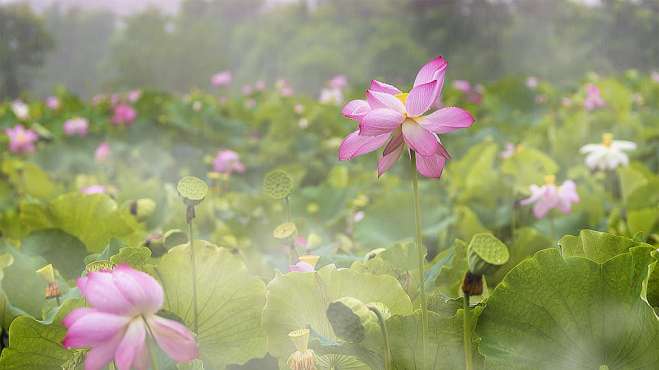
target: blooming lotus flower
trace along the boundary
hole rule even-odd
[[[82,137],[87,136],[89,124],[87,119],[78,117],[74,118],[68,120],[64,122],[63,129],[64,127],[64,133],[68,136],[72,136],[76,135]]]
[[[48,96],[50,97],[46,98],[46,105],[49,109],[54,110],[55,110],[59,109],[60,105],[60,103],[59,99],[55,96]]]
[[[297,263],[289,266],[289,272],[314,272],[317,264],[320,258],[319,256],[311,255],[304,255],[299,257]]]
[[[534,77],[535,76],[531,76],[527,78],[526,82],[526,86],[530,89],[535,89],[538,87],[539,83],[538,78]]]
[[[128,125],[132,124],[135,119],[136,119],[137,113],[133,107],[127,104],[119,103],[114,108],[114,113],[112,119],[112,123],[115,125]]]
[[[580,199],[576,191],[576,184],[570,180],[565,181],[560,187],[555,186],[555,176],[546,176],[544,186],[531,185],[530,189],[531,193],[531,197],[524,199],[519,203],[523,205],[534,204],[533,211],[536,218],[540,219],[546,216],[549,211],[555,208],[561,211],[562,213],[567,214],[571,211],[571,207],[573,203],[578,203]]]
[[[127,100],[132,103],[134,103],[138,101],[141,97],[142,95],[142,91],[138,89],[136,89],[128,92],[127,96]]]
[[[110,147],[108,143],[106,142],[102,142],[97,148],[95,151],[95,160],[98,162],[104,162],[109,157],[110,153]]]
[[[90,272],[85,276],[78,279],[77,285],[90,307],[74,309],[63,321],[67,332],[62,344],[67,348],[92,348],[85,356],[85,370],[100,370],[113,360],[119,370],[141,369],[146,370],[150,367],[150,359],[147,341],[153,339],[166,354],[177,362],[188,362],[198,357],[198,346],[192,333],[183,325],[178,322],[163,318],[157,315],[163,304],[163,290],[156,280],[146,273],[134,270],[126,265],[119,265],[111,271]]]
[[[232,73],[229,71],[222,71],[215,74],[211,77],[211,84],[216,87],[226,86],[230,84],[232,81]]]
[[[591,111],[605,106],[605,102],[601,96],[599,88],[593,84],[588,84],[586,87],[586,97],[584,101],[584,108],[589,111]]]
[[[454,80],[452,86],[457,90],[465,94],[470,92],[471,90],[471,85],[468,81],[464,80]]]
[[[230,174],[234,172],[241,173],[245,173],[245,166],[240,160],[239,154],[234,151],[230,150],[219,150],[213,162],[213,167],[216,172]]]
[[[81,193],[85,194],[86,195],[99,194],[103,194],[107,192],[107,188],[105,186],[101,185],[91,185],[81,189]]]
[[[32,130],[26,129],[20,123],[12,128],[8,128],[4,131],[9,138],[9,151],[16,153],[31,153],[35,151],[35,143],[38,139],[38,134]]]
[[[347,77],[344,75],[337,75],[332,78],[332,79],[328,81],[328,86],[331,88],[340,90],[345,88],[347,85]]]
[[[425,64],[419,71],[414,82],[414,86],[409,93],[404,93],[394,86],[374,80],[366,94],[366,100],[354,100],[346,104],[342,111],[345,116],[359,122],[359,129],[348,135],[341,144],[339,150],[339,160],[348,160],[375,150],[384,146],[384,151],[378,163],[378,176],[391,168],[405,150],[410,150],[416,152],[416,169],[424,177],[437,178],[441,176],[446,160],[451,158],[436,134],[442,134],[469,127],[473,124],[474,120],[470,113],[462,109],[454,107],[446,107],[427,114],[432,105],[439,99],[447,66],[447,62],[440,56]]]
[[[453,87],[457,90],[463,93],[466,97],[468,101],[474,104],[480,104],[482,100],[482,96],[483,88],[480,84],[473,87],[468,81],[464,80],[454,80],[453,83]]]
[[[29,106],[20,100],[15,100],[11,105],[12,112],[13,112],[16,118],[23,121],[29,119],[30,115],[29,114]]]
[[[580,153],[587,154],[585,161],[587,167],[588,167],[592,170],[613,170],[622,165],[626,166],[629,162],[629,158],[625,152],[636,149],[636,144],[630,141],[617,140],[613,140],[613,135],[609,133],[605,133],[602,137],[602,144],[587,144],[580,149]]]

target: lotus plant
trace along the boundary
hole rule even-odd
[[[622,140],[614,140],[614,136],[610,133],[606,133],[602,135],[602,142],[599,144],[588,144],[583,146],[580,150],[581,154],[586,154],[585,165],[592,170],[614,170],[621,165],[626,166],[630,162],[626,152],[631,151],[636,149],[636,145],[634,142]]]
[[[531,185],[530,190],[531,194],[529,198],[523,199],[520,203],[524,205],[534,204],[533,211],[536,218],[540,219],[543,218],[554,208],[559,210],[565,214],[571,213],[572,204],[580,202],[580,198],[576,191],[576,185],[572,180],[567,180],[558,187],[555,183],[555,176],[551,175],[545,177],[545,184],[541,186],[535,185]]]
[[[87,135],[89,126],[89,123],[87,119],[79,117],[75,117],[64,122],[63,126],[64,132],[67,136],[78,136],[83,137]]]
[[[11,107],[12,111],[17,119],[23,121],[24,121],[30,118],[29,106],[22,101],[20,100],[16,100],[12,102]]]
[[[62,344],[67,348],[90,348],[86,355],[85,362],[85,370],[101,370],[113,360],[119,370],[157,368],[153,345],[154,341],[172,360],[180,363],[192,361],[198,357],[198,346],[194,335],[181,323],[161,317],[157,314],[163,305],[163,289],[154,278],[143,272],[135,270],[126,265],[118,265],[113,270],[91,272],[77,280],[78,288],[90,307],[80,308],[74,310],[66,316],[63,322],[68,330]]]
[[[49,109],[54,110],[55,110],[59,109],[60,105],[60,103],[59,99],[55,96],[48,96],[50,97],[46,98],[46,105]]]
[[[131,105],[123,103],[119,103],[114,107],[114,111],[112,119],[112,124],[119,126],[127,126],[133,123],[137,116],[137,112],[135,110]]]
[[[244,173],[246,169],[244,165],[240,160],[240,157],[238,153],[232,150],[224,149],[226,150],[220,150],[213,161],[213,165],[214,171],[226,174],[230,174],[235,172],[240,173]]]
[[[98,162],[104,162],[109,158],[110,152],[111,152],[109,143],[105,142],[103,142],[96,148],[95,153],[95,160]]]
[[[9,151],[16,153],[31,153],[35,151],[35,143],[39,138],[38,134],[34,130],[26,129],[23,125],[19,124],[11,128],[7,128],[5,132],[9,139]]]
[[[592,84],[588,84],[586,87],[586,96],[584,102],[584,107],[587,111],[591,111],[606,106],[605,102],[601,96],[600,90],[596,85]]]
[[[211,77],[211,84],[215,87],[220,87],[229,85],[232,81],[232,73],[229,71],[222,71],[215,74]]]

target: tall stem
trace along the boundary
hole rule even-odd
[[[142,317],[147,330],[148,335],[146,339],[148,349],[151,360],[151,370],[157,370],[159,369],[158,365],[158,361],[154,344],[155,338],[150,327],[148,323],[144,317]]]
[[[428,331],[428,319],[427,304],[424,285],[425,285],[424,276],[424,261],[425,257],[423,247],[423,243],[421,229],[421,218],[420,201],[418,185],[418,175],[416,169],[416,159],[415,152],[411,151],[411,156],[410,167],[412,179],[412,184],[414,196],[416,235],[417,259],[418,264],[419,286],[420,292],[419,292],[421,304],[421,317],[422,321],[421,332],[421,338],[423,358],[423,362],[425,362],[426,352],[426,335]]]
[[[470,305],[469,300],[470,297],[468,293],[465,293],[463,299],[463,310],[464,308],[463,317],[463,340],[465,360],[465,370],[473,370],[472,338],[471,325]]]
[[[387,329],[385,320],[380,311],[376,307],[368,306],[369,310],[370,310],[376,314],[382,333],[384,340],[385,351],[384,352],[384,370],[392,370],[391,357],[391,348],[389,340],[388,330]]]
[[[193,231],[192,219],[188,219],[188,234],[191,253],[192,280],[193,316],[193,329],[195,333],[198,333],[198,316],[197,297],[196,274],[196,259],[194,246]]]

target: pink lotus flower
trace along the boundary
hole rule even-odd
[[[134,368],[145,370],[149,368],[151,362],[147,341],[153,339],[166,354],[177,362],[188,362],[198,357],[198,346],[192,333],[183,325],[175,321],[163,318],[157,315],[163,304],[163,290],[156,280],[147,274],[133,269],[125,265],[119,265],[111,271],[90,272],[87,276],[78,279],[77,285],[90,307],[74,309],[63,321],[68,330],[62,344],[67,348],[92,348],[85,356],[85,370],[100,370],[113,360],[119,370],[129,370]]]
[[[288,269],[289,272],[313,272],[316,270],[315,269],[312,265],[308,263],[303,261],[300,261],[293,265],[290,265]]]
[[[482,100],[482,96],[483,88],[480,84],[473,87],[468,81],[464,80],[454,80],[453,83],[453,87],[457,90],[463,93],[469,102],[475,104],[480,104]]]
[[[247,84],[245,85],[243,85],[242,90],[243,95],[249,96],[250,95],[253,93],[253,88],[251,85]]]
[[[101,185],[91,185],[81,189],[81,193],[86,195],[99,194],[104,194],[107,192],[107,188],[105,186]]]
[[[535,89],[538,87],[539,83],[539,79],[533,76],[531,76],[527,78],[526,82],[526,86],[530,89]]]
[[[530,189],[531,193],[531,197],[524,199],[519,203],[523,205],[534,204],[533,211],[536,218],[540,219],[546,216],[549,211],[555,208],[566,214],[571,213],[571,207],[573,203],[578,203],[580,199],[576,191],[576,184],[570,180],[565,181],[560,187],[555,186],[555,176],[547,176],[545,185],[541,186],[531,185]]]
[[[55,96],[48,96],[50,97],[46,98],[46,105],[49,109],[54,110],[55,110],[59,109],[60,105],[60,103],[59,99]]]
[[[142,91],[138,89],[136,89],[128,92],[127,96],[127,100],[132,103],[134,103],[138,101],[141,97],[142,95]]]
[[[119,103],[114,108],[114,113],[112,119],[112,123],[115,125],[129,125],[133,123],[136,118],[137,113],[133,107],[127,104]]]
[[[234,172],[241,173],[245,173],[245,166],[240,160],[239,154],[234,151],[230,150],[219,150],[213,162],[214,171],[222,173],[230,174]]]
[[[106,142],[102,142],[97,148],[95,151],[95,160],[98,162],[103,162],[107,160],[110,154],[110,147],[108,143]]]
[[[332,79],[328,81],[328,86],[333,89],[340,89],[338,90],[344,89],[347,85],[348,81],[346,76],[341,74],[342,75],[337,75],[332,78]]]
[[[88,132],[89,124],[87,119],[78,117],[74,118],[68,120],[64,122],[63,129],[64,127],[64,133],[68,136],[74,136],[76,135],[82,137],[86,136]]]
[[[457,90],[465,94],[470,92],[471,90],[471,85],[468,81],[464,80],[454,80],[453,83],[453,87]]]
[[[216,87],[220,87],[229,85],[232,81],[232,73],[229,71],[222,71],[215,74],[211,77],[211,84]]]
[[[584,101],[584,108],[589,111],[595,110],[595,109],[603,107],[606,105],[602,97],[601,96],[599,88],[593,84],[588,84],[586,87],[586,97]]]
[[[294,90],[293,89],[287,81],[283,79],[280,79],[276,81],[275,86],[276,87],[278,92],[281,96],[288,97],[292,96],[294,94]]]
[[[472,126],[474,120],[470,113],[462,109],[454,107],[441,108],[427,115],[428,110],[440,97],[447,65],[445,59],[439,56],[426,64],[419,70],[410,93],[404,93],[394,86],[374,80],[366,94],[367,100],[354,100],[346,104],[342,111],[345,116],[359,122],[359,129],[347,136],[341,144],[339,150],[339,160],[348,160],[385,146],[384,151],[378,163],[378,176],[382,174],[392,167],[406,148],[416,153],[416,168],[421,175],[432,178],[440,178],[446,161],[450,157],[437,135]]]
[[[266,88],[266,82],[262,80],[258,80],[254,85],[254,89],[259,92],[261,92],[265,90]]]
[[[35,151],[35,143],[38,139],[38,134],[30,129],[25,129],[23,125],[19,124],[12,128],[8,128],[4,131],[9,138],[9,151],[16,153],[31,153]]]

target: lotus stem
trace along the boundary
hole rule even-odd
[[[470,303],[469,304],[470,296],[468,293],[464,293],[463,302],[463,340],[465,360],[465,370],[473,370],[472,338],[471,326]]]
[[[389,340],[388,329],[387,329],[385,320],[381,312],[375,307],[368,305],[368,309],[372,311],[376,316],[378,320],[383,337],[385,350],[384,353],[384,370],[392,370],[392,363],[391,348]]]
[[[193,314],[193,329],[195,333],[198,333],[198,316],[197,297],[196,274],[196,259],[194,246],[193,229],[192,218],[188,218],[188,234],[191,253],[192,282]]]

